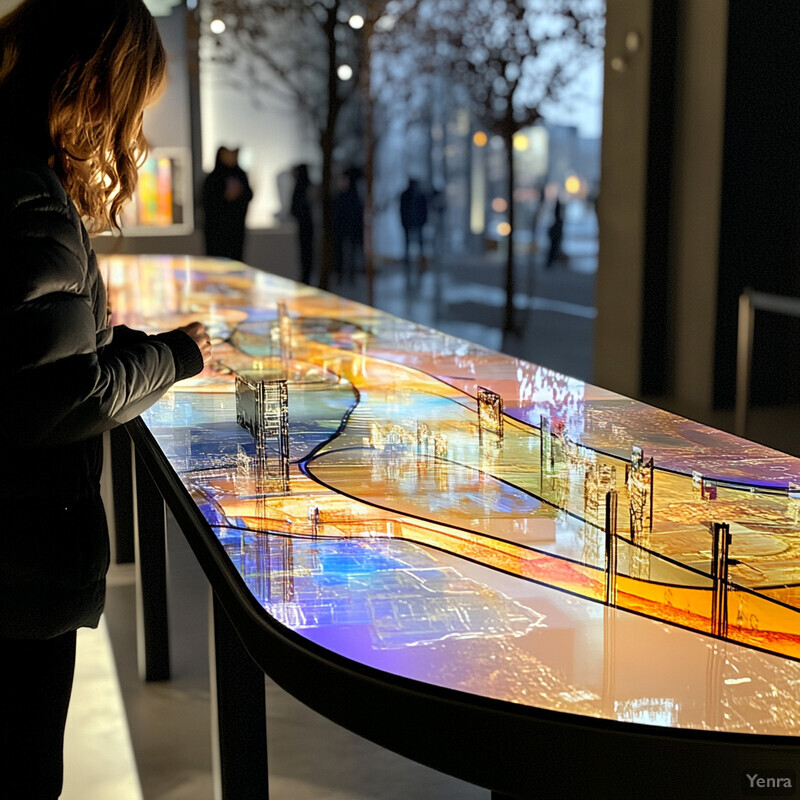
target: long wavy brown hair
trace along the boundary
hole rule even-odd
[[[147,145],[142,128],[143,110],[160,92],[166,73],[166,57],[155,22],[142,0],[27,0],[0,20],[0,132],[6,140],[46,156],[82,216],[94,231],[119,226],[119,213],[135,190],[138,170],[147,155]]]

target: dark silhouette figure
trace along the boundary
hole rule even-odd
[[[290,212],[297,222],[300,263],[300,281],[305,284],[310,284],[313,265],[313,246],[314,228],[310,194],[312,186],[308,174],[308,166],[304,164],[298,164],[293,171],[295,182],[291,203]]]
[[[534,250],[538,239],[538,230],[542,215],[546,202],[545,192],[546,190],[546,183],[544,183],[536,190],[538,193],[538,201],[531,218],[531,228],[532,240],[534,244]]]
[[[204,229],[207,255],[225,257],[241,261],[243,257],[245,234],[245,219],[248,206],[253,196],[246,173],[238,164],[238,149],[220,147],[217,152],[214,170],[207,176],[203,186]]]
[[[354,279],[355,273],[363,267],[363,222],[364,210],[357,183],[361,171],[356,168],[349,168],[340,178],[340,190],[333,200],[334,233],[335,241],[335,269],[340,278]]]
[[[440,187],[435,187],[431,194],[429,207],[432,213],[433,237],[433,252],[434,258],[439,258],[443,252],[445,235],[445,221],[447,209],[447,200],[445,192]]]
[[[411,241],[416,240],[419,260],[421,264],[424,259],[423,230],[427,220],[427,200],[425,194],[420,190],[417,179],[410,179],[407,187],[400,196],[400,211],[401,221],[405,234],[405,249],[404,262],[408,268],[410,261]]]
[[[550,243],[548,255],[546,263],[546,267],[551,268],[556,262],[564,259],[564,255],[562,250],[563,230],[563,207],[560,200],[556,199],[554,211],[553,221],[548,230],[548,234]]]

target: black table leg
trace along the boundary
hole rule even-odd
[[[139,674],[144,681],[168,680],[170,676],[169,638],[168,631],[166,553],[166,509],[164,501],[146,466],[131,443],[134,458],[133,467],[133,483],[136,580],[137,643]]]
[[[113,496],[115,543],[115,561],[120,564],[133,563],[135,555],[134,530],[133,485],[131,444],[129,435],[124,427],[120,426],[109,431],[111,476]]]
[[[216,596],[210,591],[211,599],[209,635],[210,639],[210,654],[212,726],[212,753],[214,758],[215,796],[223,800],[268,800],[267,738],[265,684],[264,673],[249,656]]]

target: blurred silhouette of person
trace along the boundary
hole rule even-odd
[[[275,215],[277,220],[281,223],[285,223],[291,220],[291,202],[295,181],[293,167],[282,171],[277,174],[275,179],[281,208]]]
[[[340,177],[339,182],[340,190],[334,198],[333,207],[335,246],[335,269],[340,279],[347,278],[352,282],[356,272],[363,267],[363,224],[364,210],[357,183],[361,173],[357,167],[350,167]]]
[[[548,230],[548,235],[550,244],[546,264],[546,268],[551,268],[556,262],[564,260],[564,254],[562,250],[563,230],[563,207],[561,201],[557,198],[555,202],[553,217],[553,221]]]
[[[432,224],[434,229],[433,236],[433,250],[435,259],[440,257],[444,247],[445,219],[447,207],[447,201],[445,191],[436,186],[431,193],[430,204],[430,209],[432,213]]]
[[[532,252],[538,251],[538,230],[542,215],[546,202],[546,180],[535,190],[538,194],[537,203],[532,215],[531,221],[532,247]]]
[[[410,255],[412,238],[417,244],[419,262],[422,268],[424,260],[423,230],[427,220],[427,200],[416,179],[410,178],[406,189],[400,195],[400,216],[405,235],[405,247],[404,262],[408,270],[410,263]]]
[[[202,195],[204,214],[204,228],[207,255],[242,260],[245,237],[245,220],[248,206],[253,197],[247,175],[238,163],[239,150],[221,146],[217,152],[215,166],[204,182]]]
[[[312,189],[307,164],[299,164],[294,167],[293,174],[295,181],[291,202],[290,212],[297,222],[300,263],[300,281],[305,284],[310,284],[313,265],[313,248],[314,228],[310,194]]]
[[[546,187],[547,183],[545,179],[538,187],[533,190],[537,193],[536,204],[533,210],[530,223],[531,243],[529,251],[528,264],[530,268],[534,268],[537,262],[538,254],[540,250],[539,239],[539,231],[542,215],[546,201]]]

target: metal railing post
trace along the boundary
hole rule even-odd
[[[745,436],[751,372],[755,313],[756,309],[800,318],[800,298],[782,296],[758,292],[748,288],[742,294],[739,299],[738,316],[735,414],[735,433],[740,436]]]
[[[735,434],[744,437],[746,428],[746,420],[749,401],[749,390],[752,355],[752,349],[754,329],[754,311],[751,300],[751,289],[746,289],[739,298],[738,312],[736,383],[735,418]]]

